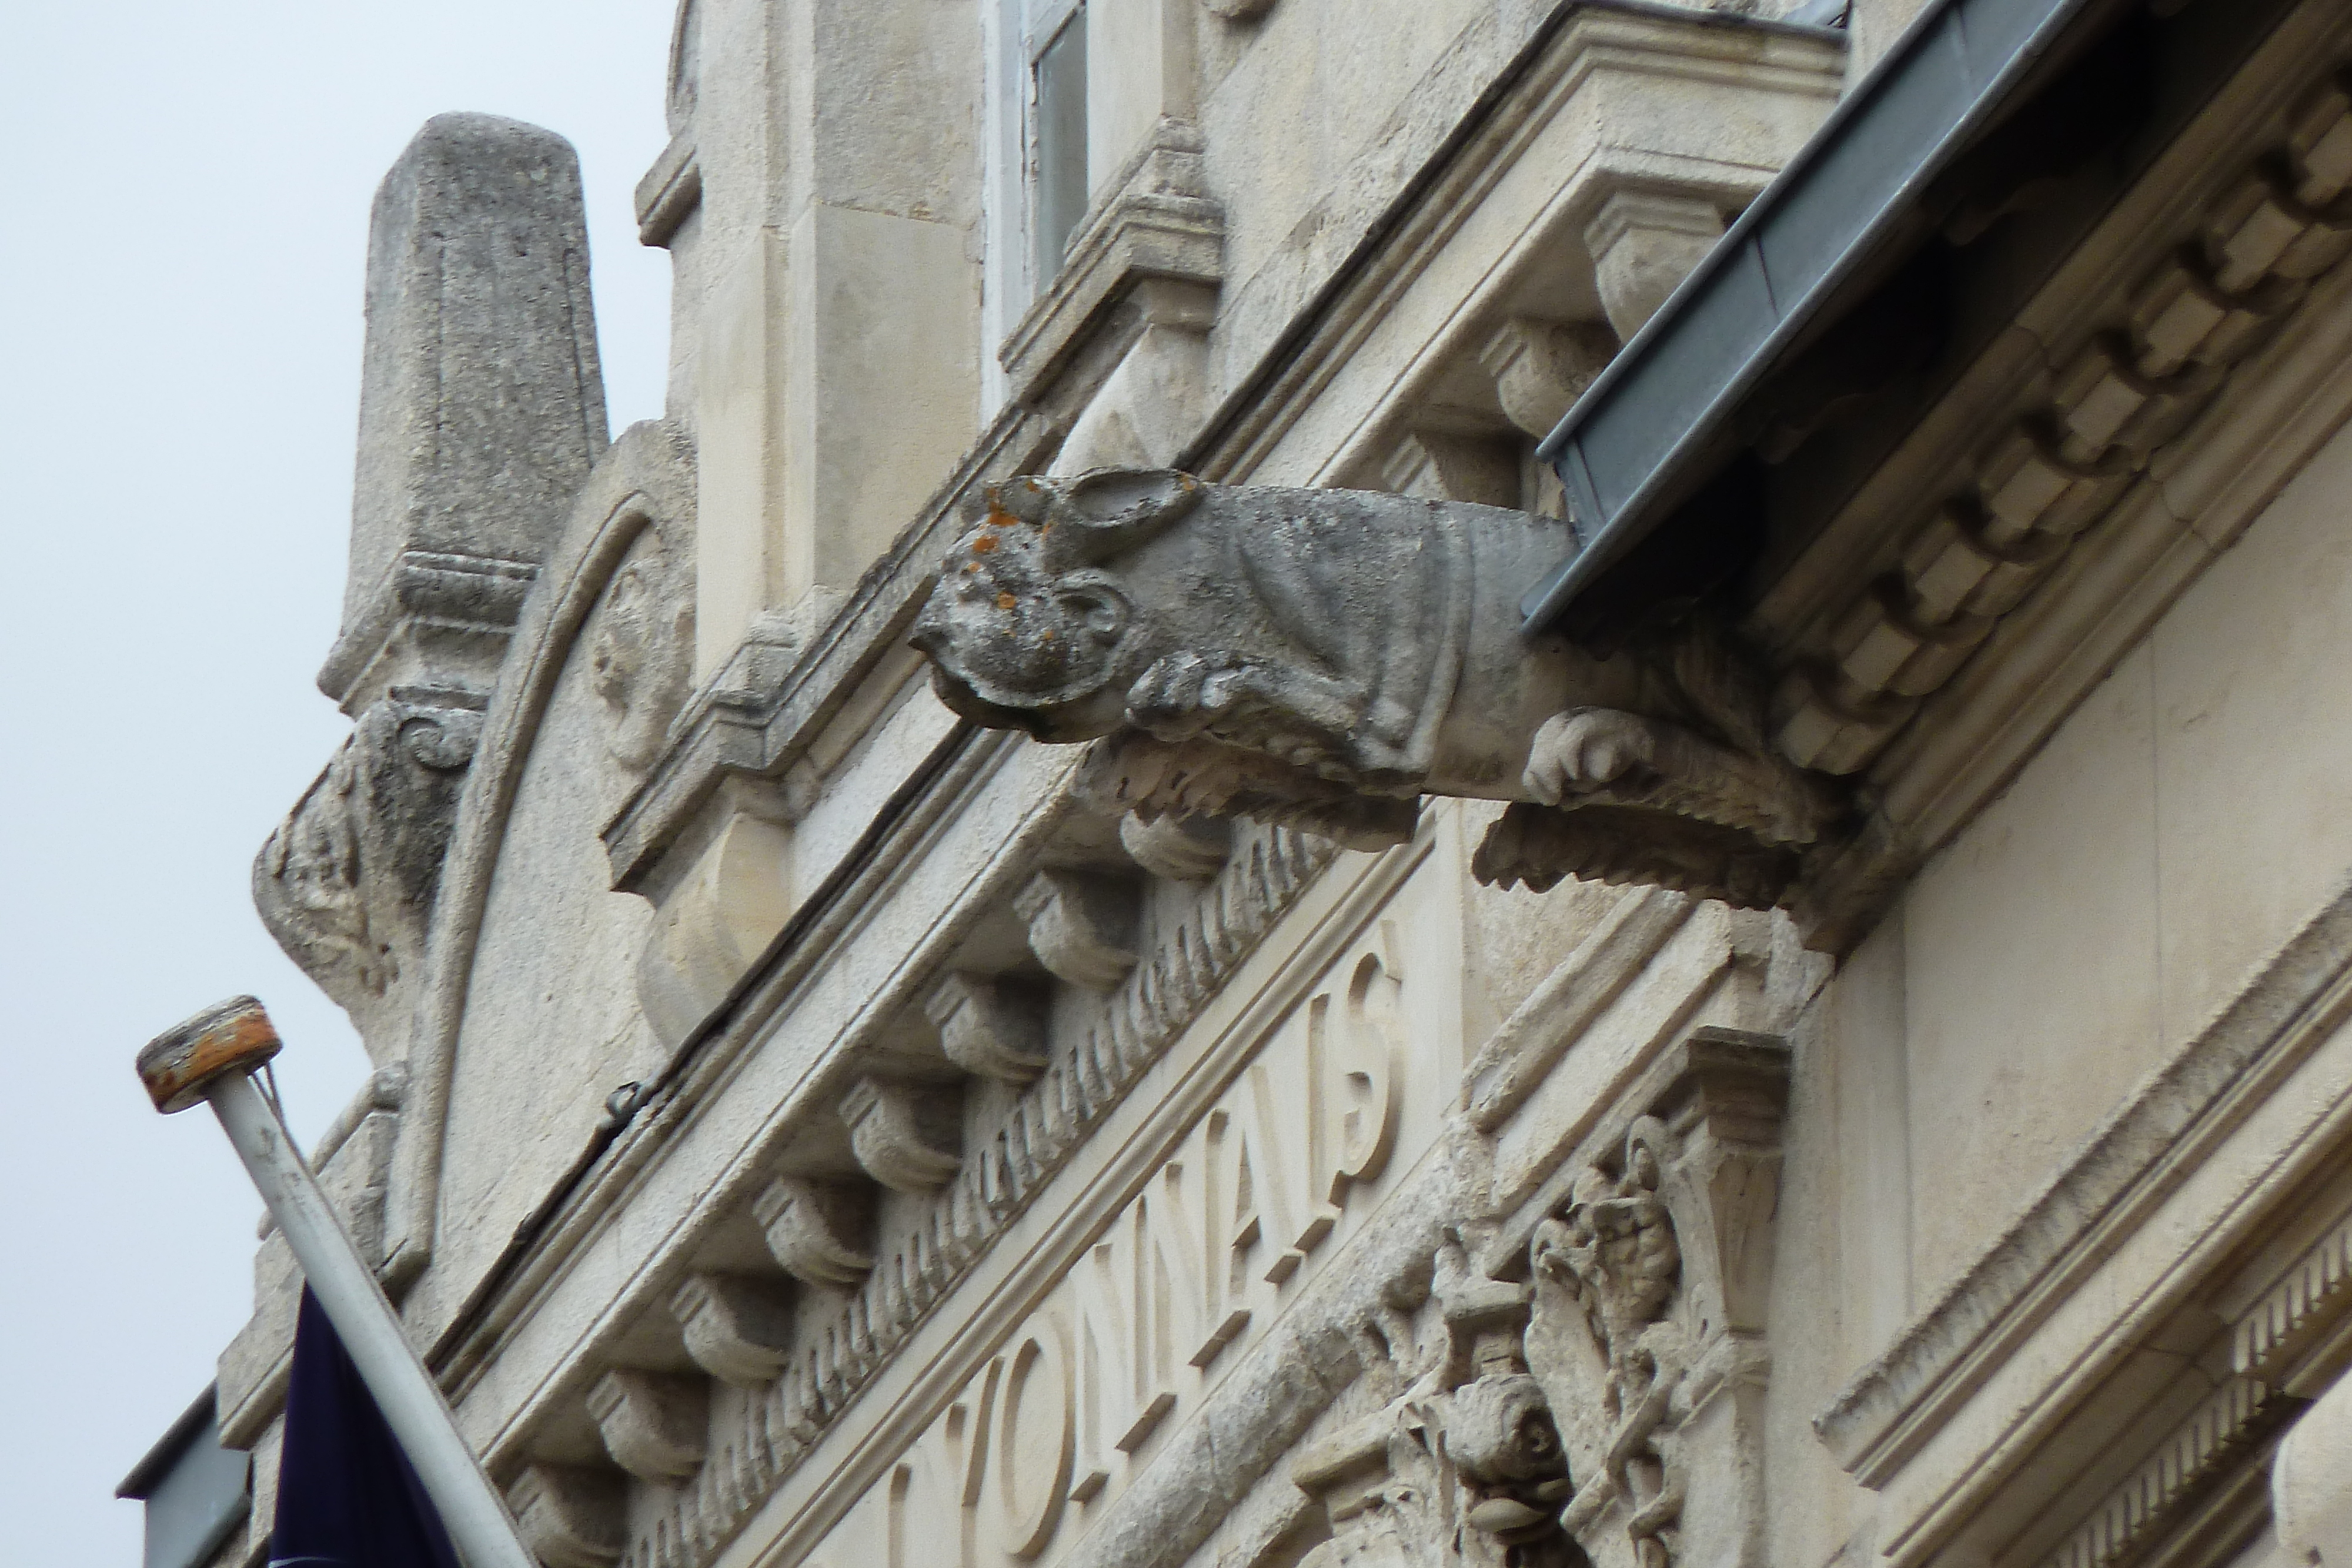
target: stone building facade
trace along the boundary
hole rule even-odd
[[[256,862],[265,920],[361,1028],[375,1073],[313,1154],[527,1536],[550,1568],[1385,1568],[1442,1563],[1609,1568],[2266,1568],[2352,1562],[2352,11],[2333,0],[685,0],[670,59],[669,146],[636,191],[642,235],[676,265],[668,413],[607,439],[574,162],[557,136],[480,115],[428,123],[377,197],[350,593],[321,683],[354,728]],[[266,1554],[295,1275],[266,1239],[252,1322],[220,1358],[216,1442],[251,1454],[251,1509],[201,1562],[250,1568]]]

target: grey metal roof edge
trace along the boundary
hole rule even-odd
[[[1923,190],[2095,0],[1935,0],[1828,119],[1573,405],[1537,452],[1561,477],[1580,546],[1521,600],[1524,631],[1539,632],[1641,538],[1646,512],[1679,477],[1682,465],[1717,434],[1738,401],[1818,312]],[[1839,242],[1813,255],[1766,256],[1764,247],[1801,205],[1830,200],[1841,151],[1906,116],[1940,109],[1939,128],[1906,159],[1876,172],[1873,186],[1851,198],[1868,212]],[[1639,426],[1646,418],[1673,430],[1612,508],[1603,498],[1586,438],[1604,418]],[[1720,366],[1700,407],[1677,413],[1660,385],[1665,356],[1696,348]],[[1762,290],[1771,319],[1763,333],[1706,344],[1701,336],[1717,329],[1707,308],[1742,285]],[[1942,106],[1956,62],[1963,70],[1985,40],[2005,39],[2008,45],[1964,102]],[[1773,287],[1775,270],[1804,285],[1788,300]]]
[[[215,1415],[217,1385],[209,1385],[156,1440],[121,1481],[113,1493],[119,1499],[144,1500],[194,1437]]]

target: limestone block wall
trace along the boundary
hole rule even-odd
[[[2352,626],[2352,547],[2338,525],[2352,482],[2352,437],[2339,434],[2164,616],[1990,807],[1922,872],[1860,966],[1872,978],[1840,982],[1887,990],[1877,1009],[1902,1022],[1900,1071],[1915,1170],[1910,1274],[1930,1294],[2004,1227],[2046,1171],[2078,1145],[2130,1087],[2200,1031],[2352,877],[2352,830],[2337,805],[2352,743],[2352,699],[2332,675]]]

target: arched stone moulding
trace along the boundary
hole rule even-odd
[[[386,1217],[385,1281],[396,1292],[416,1278],[432,1249],[450,1086],[481,923],[518,789],[542,722],[583,628],[634,544],[649,527],[690,536],[695,518],[694,450],[682,431],[664,422],[642,422],[622,433],[592,474],[520,625],[485,721],[479,747],[462,797],[435,908],[417,1008],[410,1032],[411,1092],[394,1167],[392,1210]]]

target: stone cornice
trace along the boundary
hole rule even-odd
[[[1322,204],[1302,228],[1335,231],[1360,225],[1364,237],[1267,340],[1265,350],[1178,462],[1204,477],[1235,483],[1251,476],[1310,409],[1380,317],[1429,265],[1549,118],[1595,76],[1618,71],[1834,99],[1843,78],[1844,41],[1834,33],[1634,0],[1573,0],[1546,10],[1498,6],[1474,24],[1480,36],[1457,71],[1431,77],[1374,143],[1382,152]],[[1576,228],[1619,184],[1660,180],[1664,162],[1605,141],[1589,151],[1589,166],[1562,171],[1563,183],[1576,187]],[[1303,287],[1297,278],[1254,278],[1230,286],[1219,329],[1229,333],[1254,316],[1259,292],[1293,296]],[[1412,129],[1433,119],[1447,128],[1400,181],[1391,145],[1410,142]],[[1726,177],[1725,195],[1742,200],[1769,176],[1765,169],[1747,171],[1754,183],[1736,193]],[[1361,210],[1361,196],[1376,179],[1385,199],[1375,211]],[[1326,468],[1343,473],[1360,455],[1333,454]],[[1673,177],[1688,180],[1696,171],[1677,165]],[[1705,176],[1730,176],[1722,169],[1696,172]]]
[[[715,1459],[686,1484],[668,1525],[643,1532],[623,1559],[624,1568],[681,1568],[704,1562],[813,1445],[928,1312],[966,1273],[995,1236],[1020,1213],[1092,1128],[1210,998],[1333,852],[1328,846],[1277,831],[1254,838],[1194,905],[1185,920],[1123,982],[1074,1054],[1056,1061],[1019,1100],[1005,1124],[976,1157],[969,1155],[906,1244],[881,1260],[831,1328],[795,1351],[786,1370],[745,1412],[743,1430],[715,1444]]]
[[[1801,766],[1864,779],[1879,813],[1852,846],[1820,872],[1801,913],[1822,946],[1844,947],[1866,930],[1890,890],[1969,818],[2352,406],[2331,399],[2325,413],[2286,402],[2258,429],[2242,422],[2280,378],[2308,389],[2326,375],[2313,340],[2342,332],[2342,257],[2352,246],[2352,97],[2327,72],[2352,44],[2342,13],[2307,5],[2283,26],[2023,304],[2015,328],[1993,340],[1793,559],[1774,570],[1748,627],[1780,673],[1774,734],[1782,753]],[[2268,481],[2184,492],[2176,476],[2213,472],[2217,449]]]
[[[1205,329],[1223,273],[1223,211],[1203,188],[1201,130],[1191,122],[1163,116],[1074,235],[1063,267],[1011,332],[999,353],[1016,401],[1032,402],[1045,384],[1060,374],[1082,338],[1098,328],[1104,313],[1148,279],[1186,286],[1199,298],[1193,312]]]

